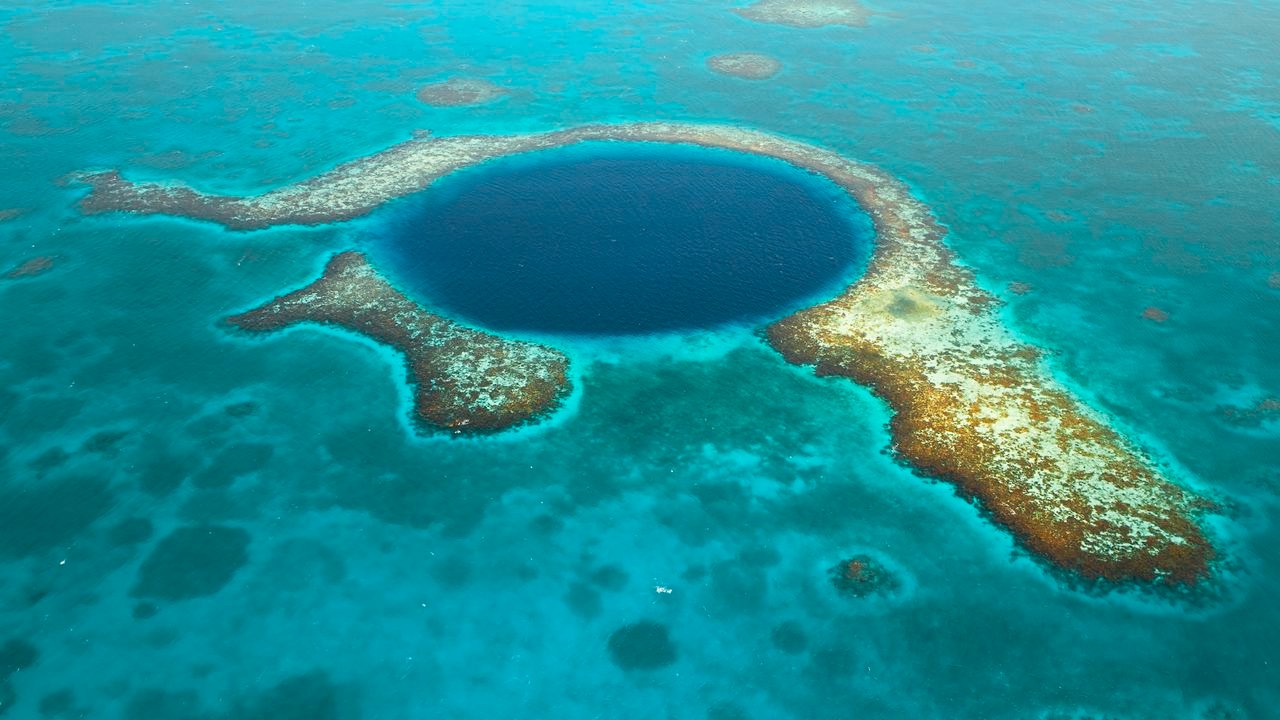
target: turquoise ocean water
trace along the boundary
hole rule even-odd
[[[725,3],[54,2],[0,5],[0,207],[25,210],[0,224],[0,273],[36,255],[55,258],[50,272],[0,283],[0,712],[4,718],[709,718],[1280,718],[1280,291],[1280,6],[1270,2],[934,3],[883,0],[870,27],[804,30],[746,22]],[[350,336],[306,327],[251,340],[224,331],[219,319],[314,278],[331,253],[368,244],[373,221],[242,233],[170,217],[80,216],[68,172],[118,166],[131,178],[176,179],[216,192],[260,193],[429,130],[439,135],[544,130],[586,122],[658,119],[733,122],[803,139],[879,165],[908,182],[950,229],[949,242],[986,288],[1008,301],[1003,316],[1024,337],[1051,350],[1053,370],[1222,510],[1207,525],[1222,555],[1214,587],[1185,599],[1078,587],[1049,571],[951,490],[898,464],[888,450],[888,408],[864,389],[787,365],[747,326],[652,338],[574,340],[575,396],[550,422],[497,437],[456,440],[412,435],[402,369],[394,355]],[[825,574],[834,562],[859,553],[878,558],[902,580],[892,595],[855,600],[835,594]],[[511,93],[481,108],[430,108],[414,99],[417,87],[455,75],[488,78]],[[625,668],[610,652],[609,636],[639,621],[666,629],[669,661],[654,669]],[[777,77],[759,83],[711,74],[705,58],[726,51],[768,52],[785,63]],[[1148,306],[1169,314],[1163,323],[1140,317]]]

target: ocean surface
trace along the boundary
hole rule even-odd
[[[879,1],[868,27],[794,28],[746,21],[731,2],[49,2],[0,6],[0,275],[33,258],[50,258],[47,271],[0,281],[0,717],[146,720],[503,718],[964,718],[1195,719],[1280,718],[1280,149],[1280,3]],[[545,314],[489,316],[518,337],[555,338],[573,362],[574,395],[546,422],[491,437],[417,435],[400,358],[354,335],[307,326],[255,339],[227,331],[221,320],[314,279],[334,252],[365,250],[411,295],[481,319],[487,310],[465,286],[453,300],[406,259],[405,232],[433,239],[441,212],[467,219],[499,183],[590,175],[601,199],[626,193],[627,164],[676,164],[749,205],[730,180],[794,195],[797,210],[825,223],[829,188],[768,163],[681,152],[619,156],[584,148],[474,168],[353,222],[244,232],[169,216],[82,215],[77,170],[119,168],[129,179],[176,180],[216,193],[260,194],[413,137],[551,130],[583,123],[637,120],[709,121],[755,127],[831,149],[899,176],[933,209],[958,257],[1004,305],[1001,316],[1023,339],[1048,349],[1054,373],[1154,455],[1176,480],[1219,504],[1204,524],[1219,553],[1211,583],[1185,594],[1085,585],[1047,567],[947,485],[915,473],[890,451],[889,408],[864,388],[789,365],[760,338],[759,324],[831,292],[860,272],[871,237],[859,221],[813,234],[815,252],[787,246],[783,264],[805,276],[777,297],[711,297],[725,312],[689,323],[584,328]],[[828,569],[849,556],[872,557],[898,580],[891,593],[854,599],[833,589]],[[578,203],[527,223],[571,234],[570,272],[590,271],[577,229],[627,209],[616,202],[584,219],[593,196],[580,186]],[[453,77],[485,78],[508,91],[494,103],[432,108],[415,97],[421,86]],[[711,73],[708,57],[737,50],[769,54],[784,67],[759,82]],[[759,262],[770,247],[729,243],[743,228],[717,224],[721,247]],[[524,312],[499,282],[484,300]],[[765,237],[776,210],[766,204],[750,207]],[[421,263],[448,259],[439,247],[422,249]],[[458,236],[499,252],[487,234]]]

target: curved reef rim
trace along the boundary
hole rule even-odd
[[[1055,378],[1038,351],[1001,322],[997,298],[978,287],[972,272],[957,263],[929,209],[886,172],[814,145],[738,126],[667,122],[585,126],[539,133],[418,138],[339,166],[311,179],[255,197],[212,196],[182,185],[134,184],[114,172],[81,174],[93,191],[80,203],[85,212],[125,211],[174,214],[214,221],[235,229],[334,222],[364,215],[389,200],[420,190],[450,172],[495,158],[593,140],[664,142],[716,147],[780,159],[831,179],[871,216],[876,236],[867,273],[831,300],[795,313],[767,327],[768,340],[789,362],[814,366],[817,374],[847,377],[874,390],[893,410],[890,432],[897,455],[921,472],[951,482],[963,496],[979,501],[993,519],[1038,556],[1085,579],[1189,586],[1207,578],[1215,553],[1201,526],[1199,517],[1213,506],[1167,478],[1151,457]]]
[[[250,332],[274,332],[303,322],[350,330],[402,353],[413,388],[413,416],[422,427],[472,433],[493,432],[540,420],[559,405],[570,391],[567,356],[551,347],[505,338],[462,326],[413,302],[379,275],[361,253],[349,251],[331,257],[319,279],[302,288],[273,299],[254,309],[225,319],[228,325]]]

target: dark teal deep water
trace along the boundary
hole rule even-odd
[[[0,285],[0,718],[127,720],[534,718],[848,719],[855,718],[1194,720],[1280,717],[1280,359],[1276,351],[1280,312],[1280,56],[1275,51],[1280,9],[1274,2],[879,2],[870,27],[805,30],[751,23],[729,12],[734,3],[188,2],[52,0],[0,6],[0,207],[25,211],[0,222],[0,273],[34,255],[54,258],[52,271]],[[917,476],[887,453],[889,410],[864,389],[785,365],[743,321],[696,333],[571,338],[577,393],[546,425],[505,436],[457,441],[411,435],[399,360],[350,336],[305,328],[258,340],[226,333],[219,320],[314,278],[333,253],[356,247],[377,256],[391,207],[350,224],[241,233],[175,218],[79,215],[66,173],[97,166],[226,192],[258,193],[409,138],[415,128],[443,135],[535,130],[628,119],[747,123],[875,163],[909,183],[949,229],[948,242],[984,285],[1007,302],[1002,315],[1020,335],[1051,350],[1052,368],[1224,511],[1208,527],[1224,556],[1214,596],[1182,600],[1073,588],[1029,557],[948,486]],[[835,594],[826,573],[842,557],[878,557],[902,582],[893,595],[854,600]],[[457,74],[488,78],[511,92],[487,107],[431,109],[414,99],[421,85]],[[772,53],[785,65],[771,81],[750,82],[709,73],[706,57],[731,50]],[[1141,318],[1148,305],[1169,313],[1163,324]]]
[[[453,316],[491,329],[523,332],[626,335],[675,330],[712,329],[730,322],[762,324],[840,292],[870,255],[871,222],[838,187],[779,161],[750,160],[728,152],[653,145],[626,147],[600,143],[489,163],[446,180],[415,198],[392,206],[379,247],[390,273],[425,302]]]

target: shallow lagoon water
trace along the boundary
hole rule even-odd
[[[1278,393],[1275,189],[1280,186],[1273,5],[1175,3],[896,5],[865,29],[798,30],[748,23],[717,4],[562,6],[159,5],[68,2],[0,10],[0,53],[14,80],[1,89],[0,207],[28,209],[0,226],[4,267],[36,254],[57,257],[50,273],[0,284],[0,526],[0,641],[3,651],[5,718],[458,717],[951,717],[1266,718],[1278,716],[1277,421],[1262,402]],[[575,408],[538,431],[490,442],[413,438],[403,424],[401,371],[387,355],[341,335],[303,329],[251,342],[224,332],[218,319],[312,278],[327,256],[368,240],[375,216],[340,227],[237,233],[171,218],[79,217],[63,174],[88,167],[121,167],[136,177],[177,178],[211,189],[254,193],[399,141],[419,126],[443,134],[549,128],[571,123],[659,117],[740,122],[817,142],[905,177],[951,229],[949,241],[984,284],[1004,296],[1013,328],[1054,352],[1054,368],[1225,506],[1211,529],[1225,556],[1221,594],[1198,602],[1076,588],[1046,570],[946,486],[915,476],[886,453],[888,410],[862,389],[786,366],[745,328],[652,339],[643,352],[574,350],[582,380]],[[163,546],[198,557],[209,547],[173,544],[208,526],[248,533],[242,555],[228,542],[213,567],[234,569],[214,593],[177,600],[137,592]],[[895,596],[856,604],[831,593],[826,569],[859,552],[881,556],[905,581]],[[430,109],[413,100],[417,86],[464,71],[511,87],[508,98],[479,108]],[[642,621],[665,625],[676,660],[657,669],[628,671],[611,660],[609,637]],[[743,49],[775,54],[785,65],[772,81],[752,84],[706,72],[706,55]],[[212,572],[199,584],[153,578],[154,588],[219,586]],[[1140,317],[1149,305],[1170,313],[1164,324]],[[1003,290],[1011,280],[1032,286],[1025,296]]]

